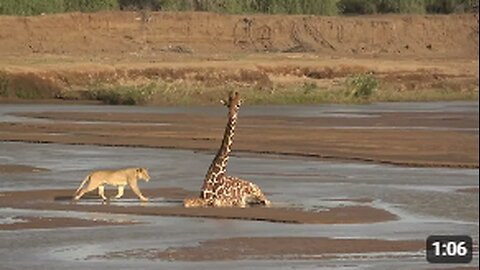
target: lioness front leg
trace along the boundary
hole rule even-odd
[[[115,199],[120,199],[124,194],[124,190],[125,186],[120,185],[119,187],[118,185],[118,192],[116,196],[115,195]]]
[[[98,193],[100,197],[104,200],[107,200],[107,198],[104,193],[104,189],[106,188],[102,185],[101,184],[98,188]]]

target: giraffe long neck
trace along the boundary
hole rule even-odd
[[[221,179],[225,174],[230,152],[232,147],[237,118],[238,113],[234,113],[233,115],[229,117],[225,130],[222,142],[220,147],[207,172],[202,189],[202,197],[204,198],[208,197],[208,194],[212,193],[213,186],[217,183],[221,181]]]

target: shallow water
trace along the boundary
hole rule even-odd
[[[302,117],[328,117],[351,118],[376,117],[375,113],[394,112],[427,112],[460,113],[471,112],[479,114],[479,102],[469,102],[459,101],[457,102],[404,102],[378,103],[363,105],[345,105],[339,104],[307,105],[285,105],[253,106],[251,105],[242,107],[242,115],[247,116],[279,116]],[[135,113],[159,113],[163,114],[182,113],[195,114],[218,115],[224,115],[225,113],[223,106],[197,106],[185,107],[131,106],[83,105],[62,105],[40,104],[2,104],[0,107],[0,122],[19,122],[42,121],[49,121],[44,119],[34,119],[9,115],[10,113],[33,112],[110,112]]]
[[[250,221],[216,220],[196,218],[152,217],[54,211],[35,211],[8,209],[0,209],[0,219],[6,220],[15,216],[65,216],[70,217],[119,219],[146,223],[139,225],[88,228],[29,230],[0,232],[0,260],[13,268],[36,267],[39,259],[54,268],[58,264],[78,268],[95,266],[95,261],[107,269],[119,264],[125,269],[131,267],[154,269],[159,266],[196,269],[197,264],[134,260],[84,260],[87,256],[114,251],[141,248],[152,248],[163,249],[171,246],[194,245],[200,240],[241,236],[319,236],[356,238],[423,239],[434,232],[438,234],[469,234],[478,242],[478,194],[458,193],[457,189],[467,187],[478,187],[479,170],[434,168],[406,168],[381,165],[325,162],[300,159],[289,159],[273,156],[238,155],[230,158],[230,174],[253,180],[261,186],[277,206],[295,206],[315,210],[341,205],[356,205],[361,203],[342,200],[342,198],[372,198],[374,207],[383,208],[399,216],[399,220],[372,224],[336,225],[297,225]],[[22,164],[45,168],[51,171],[36,173],[0,174],[0,191],[59,188],[69,188],[73,191],[89,171],[104,168],[115,168],[138,165],[150,168],[151,182],[139,184],[144,188],[161,187],[180,187],[191,190],[199,189],[203,175],[212,157],[212,153],[201,153],[183,150],[86,146],[46,144],[0,143],[0,164]],[[342,261],[290,261],[284,266],[275,261],[238,261],[238,268],[249,267],[271,269],[295,267],[342,267],[346,265],[379,269],[386,264],[392,266],[405,254],[383,259],[381,255],[360,259],[353,256]],[[420,254],[410,253],[407,260],[415,266],[428,266]],[[178,203],[153,197],[151,204],[157,206],[166,206]],[[205,262],[200,264],[220,269],[229,264],[218,262],[212,264]],[[139,204],[134,200],[112,202],[121,205]],[[82,203],[95,204],[101,201],[89,200]],[[178,166],[187,162],[189,166]],[[398,264],[399,270],[404,264]]]
[[[411,252],[406,254],[398,253],[385,258],[383,254],[349,254],[340,260],[274,261],[197,262],[199,263],[117,259],[109,260],[94,259],[84,260],[91,255],[100,255],[108,252],[142,248],[162,249],[174,246],[195,245],[201,240],[242,236],[321,236],[343,238],[425,239],[431,234],[469,234],[478,245],[479,230],[478,213],[479,207],[478,194],[457,192],[459,188],[478,187],[479,169],[409,168],[383,165],[329,162],[267,155],[236,154],[230,159],[229,174],[252,180],[262,187],[277,207],[294,206],[317,211],[340,205],[370,205],[387,210],[399,216],[399,220],[370,224],[338,224],[334,225],[286,224],[254,221],[220,220],[198,218],[156,217],[60,211],[44,211],[0,209],[0,223],[10,223],[15,216],[36,216],[69,217],[141,222],[142,224],[123,226],[106,226],[91,228],[38,229],[14,231],[0,231],[0,268],[11,269],[166,269],[293,269],[331,268],[340,269],[399,269],[442,268],[427,263],[422,254]],[[8,143],[0,142],[0,164],[20,164],[49,169],[51,171],[32,173],[0,174],[0,197],[2,191],[59,188],[75,189],[91,170],[137,166],[149,167],[152,179],[149,183],[140,182],[140,188],[178,187],[197,191],[214,153],[181,150],[44,144]],[[451,103],[396,103],[365,105],[289,106],[245,107],[244,115],[283,115],[306,117],[325,115],[340,117],[375,117],[376,112],[405,111],[478,112],[478,103],[455,102]],[[0,105],[0,121],[48,121],[9,116],[10,112],[47,111],[100,111],[177,113],[188,112],[224,115],[221,107],[176,108],[68,105]],[[180,203],[153,196],[151,206],[168,206]],[[365,203],[349,201],[344,198],[368,198],[374,201]],[[127,199],[112,203],[122,205],[131,205],[139,202]],[[101,201],[87,200],[80,203],[101,205]],[[478,265],[478,253],[474,258],[474,265]]]

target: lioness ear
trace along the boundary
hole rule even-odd
[[[142,172],[142,168],[137,168],[136,171],[137,172],[139,173]]]

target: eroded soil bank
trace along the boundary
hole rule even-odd
[[[241,15],[223,15],[208,13],[151,13],[149,21],[142,21],[142,15],[132,12],[112,12],[89,14],[63,14],[29,17],[0,16],[0,95],[8,100],[25,99],[99,100],[107,103],[192,105],[190,104],[215,104],[226,89],[235,89],[243,92],[251,104],[355,103],[363,101],[349,97],[347,78],[371,72],[379,83],[379,90],[369,97],[374,101],[478,100],[478,14],[424,16],[396,15],[345,17]]]

